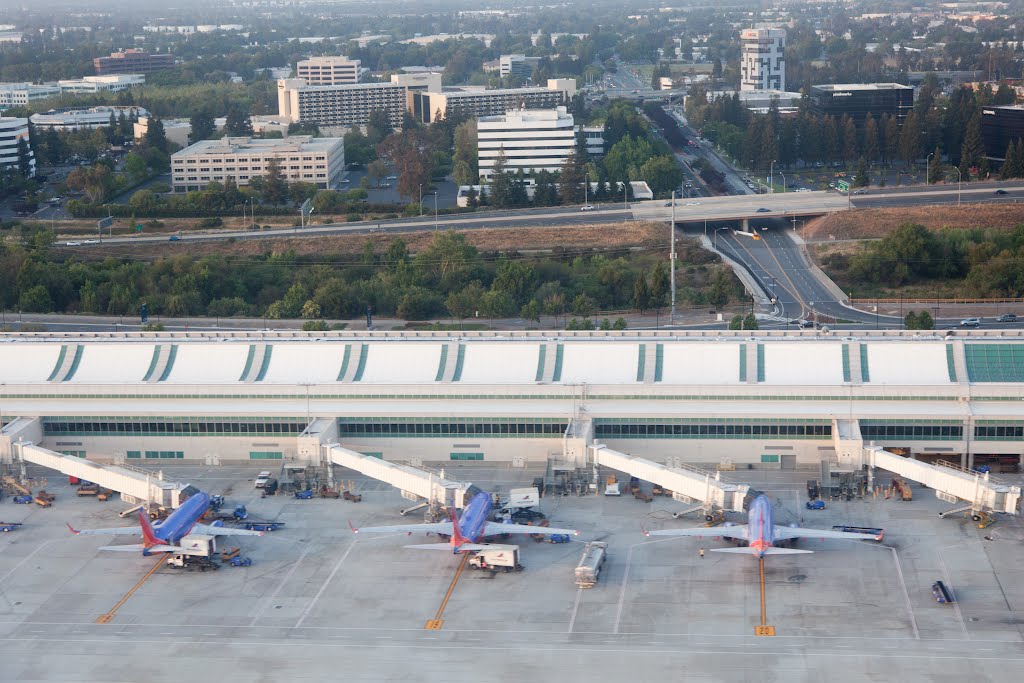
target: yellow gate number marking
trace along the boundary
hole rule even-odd
[[[755,636],[775,636],[775,631],[774,626],[766,625],[760,625],[755,627]]]
[[[443,624],[443,620],[436,619],[434,620],[429,620],[426,622],[425,629],[428,630],[440,630]]]

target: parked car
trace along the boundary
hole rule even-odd
[[[1006,195],[1009,193],[1005,190],[1001,189],[998,189],[994,191],[995,196],[996,195]]]
[[[998,322],[1016,322],[1017,318],[1016,314],[1009,313],[1007,314],[1003,314],[999,316],[996,320]]]
[[[979,327],[981,322],[980,318],[974,317],[961,320],[959,324],[962,327]]]

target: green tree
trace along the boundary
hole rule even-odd
[[[203,108],[195,112],[190,118],[190,124],[191,130],[189,138],[190,142],[195,142],[212,138],[215,131],[215,119],[213,114],[209,109]]]
[[[638,172],[638,179],[646,181],[651,190],[657,195],[663,195],[679,188],[683,180],[683,173],[678,164],[672,156],[662,155],[650,159],[641,166]]]
[[[931,161],[928,167],[928,178],[925,180],[930,184],[936,183],[944,177],[945,173],[944,165],[941,160],[941,151],[937,146],[931,156]]]
[[[239,105],[231,107],[226,114],[225,130],[228,136],[233,137],[250,137],[253,133],[250,114]]]
[[[478,280],[470,283],[460,290],[450,293],[444,303],[450,316],[459,320],[473,317],[478,310],[485,291]]]
[[[982,167],[985,154],[981,130],[981,113],[977,112],[970,120],[965,131],[960,157],[960,169],[965,180],[970,178],[972,169],[978,169]]]
[[[646,278],[642,272],[634,278],[633,299],[633,306],[642,313],[646,311],[651,305],[651,292]]]
[[[471,118],[456,127],[454,134],[454,144],[455,152],[453,160],[453,176],[456,183],[460,185],[474,185],[479,183],[478,158],[478,145],[477,122],[475,118]]]
[[[148,167],[144,159],[138,154],[134,152],[130,152],[125,156],[124,171],[131,182],[138,182],[146,178],[148,174]]]
[[[881,160],[881,150],[878,126],[876,121],[869,112],[866,118],[864,126],[864,134],[863,157],[870,163],[876,163]]]
[[[596,304],[592,298],[585,293],[581,293],[574,298],[572,306],[573,313],[584,318],[590,318],[597,310]]]
[[[304,331],[326,331],[330,329],[330,327],[326,321],[321,319],[322,320],[306,320],[302,325],[301,329]]]
[[[541,306],[537,299],[534,298],[522,306],[520,310],[520,317],[532,321],[539,323],[541,314]]]
[[[28,141],[24,138],[18,138],[16,151],[17,155],[17,165],[18,171],[23,178],[29,178],[33,175],[32,152]]]
[[[856,171],[856,176],[855,185],[858,187],[868,187],[870,183],[869,170],[868,166],[864,158],[860,157]]]
[[[918,317],[917,313],[913,311],[909,311],[904,318],[904,323],[905,329],[912,330],[920,329],[918,326]]]
[[[150,116],[148,120],[144,142],[145,145],[164,154],[168,154],[168,145],[162,120],[154,116]]]
[[[380,187],[380,183],[387,175],[388,171],[387,167],[383,161],[378,159],[369,164],[367,168],[367,175],[371,180],[375,187]]]
[[[656,308],[666,305],[666,302],[670,287],[670,275],[669,268],[665,261],[658,261],[652,270],[650,285],[651,304]]]
[[[577,154],[573,150],[567,157],[560,170],[558,186],[558,193],[564,204],[577,204],[583,201],[585,196],[584,185],[586,179],[584,166]]]
[[[266,173],[263,178],[262,197],[267,203],[275,205],[283,204],[288,201],[288,184],[282,172],[280,163],[277,158],[272,158],[267,164],[266,169]]]

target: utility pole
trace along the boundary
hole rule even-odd
[[[670,323],[674,323],[676,312],[676,260],[675,235],[675,190],[672,194],[671,220],[670,259],[670,276],[671,304]]]

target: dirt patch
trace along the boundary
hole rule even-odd
[[[435,237],[433,230],[405,233],[346,234],[311,237],[277,237],[262,239],[228,240],[220,242],[195,242],[185,241],[168,243],[164,249],[152,243],[118,246],[117,255],[123,257],[157,257],[186,254],[198,257],[211,254],[238,256],[256,256],[269,252],[279,253],[292,249],[298,255],[323,254],[361,254],[367,241],[373,244],[375,253],[383,253],[394,239],[402,238],[412,253],[425,249]],[[464,233],[468,242],[481,251],[552,251],[559,249],[599,248],[604,249],[650,247],[667,243],[667,231],[663,224],[630,222],[618,224],[604,224],[584,226],[501,229],[474,229]],[[97,251],[97,255],[106,256],[110,254]]]
[[[958,228],[1001,228],[1010,229],[1024,222],[1024,205],[1012,204],[965,204],[959,207],[951,206],[909,207],[859,210],[840,212],[809,221],[800,233],[807,242],[820,242],[840,240],[877,239],[884,237],[904,223],[918,223],[933,231],[947,227]]]

